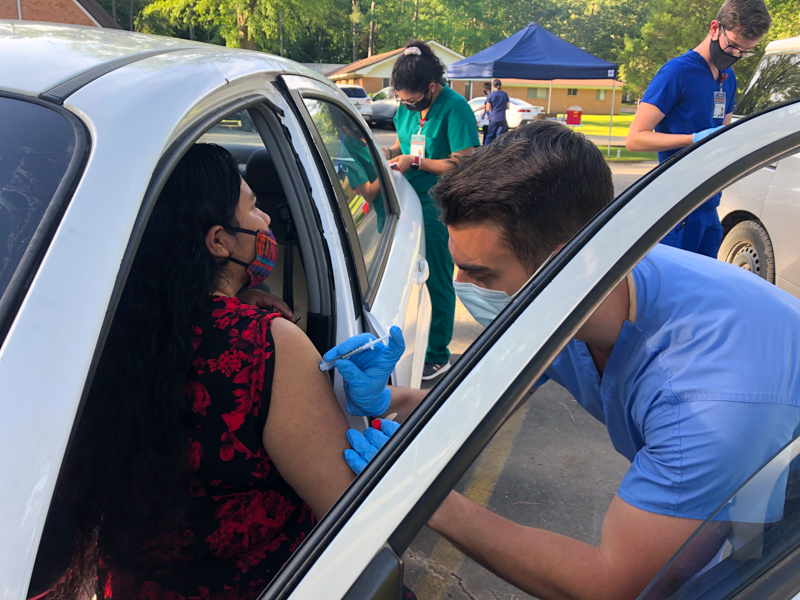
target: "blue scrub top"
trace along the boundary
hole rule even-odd
[[[545,372],[547,377],[564,386],[588,412],[606,425],[614,448],[632,462],[617,492],[625,502],[644,510],[675,517],[705,519],[760,466],[791,440],[800,418],[800,301],[756,276],[730,264],[659,244],[633,270],[637,308],[635,323],[626,320],[601,378],[585,343],[573,339]],[[782,502],[766,504],[736,519],[761,523],[778,519],[782,514]]]
[[[650,83],[641,101],[656,106],[665,116],[655,128],[656,132],[671,134],[693,134],[723,124],[723,118],[713,119],[714,92],[724,91],[726,95],[725,114],[732,113],[735,104],[736,78],[731,67],[720,73],[725,76],[721,84],[714,77],[710,67],[704,58],[692,49],[684,54],[672,59],[662,66]],[[681,149],[658,152],[659,162],[663,162]],[[703,205],[706,208],[715,208],[719,203],[719,193]]]
[[[486,103],[490,103],[491,107],[488,119],[490,123],[501,122],[506,121],[506,108],[509,101],[509,96],[503,90],[495,90],[488,95],[486,99]]]

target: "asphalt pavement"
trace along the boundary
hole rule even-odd
[[[629,464],[611,446],[605,427],[585,412],[563,388],[551,382],[541,387],[501,429],[456,487],[460,492],[497,513],[522,525],[547,529],[592,544],[599,544],[603,517]],[[498,578],[472,561],[430,529],[424,527],[404,555],[406,584],[415,592],[420,600],[526,600],[534,598]],[[457,301],[451,362],[455,362],[483,329]],[[617,195],[654,167],[656,163],[610,163]],[[393,130],[374,130],[381,146],[390,146],[396,137]]]

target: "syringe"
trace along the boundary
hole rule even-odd
[[[330,361],[322,361],[319,366],[320,370],[324,372],[333,369],[337,360],[349,359],[351,357],[363,351],[373,349],[375,345],[388,341],[391,336],[388,334],[377,339],[374,339],[351,351],[344,354]]]

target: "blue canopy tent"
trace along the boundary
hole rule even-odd
[[[551,84],[548,96],[548,112],[550,112],[550,101],[552,94],[552,79],[613,79],[611,111],[611,120],[613,125],[613,113],[618,70],[616,65],[590,54],[552,34],[535,22],[532,22],[523,29],[503,40],[467,58],[463,59],[448,66],[446,75],[447,79],[481,79],[506,78],[540,80],[550,80]],[[609,133],[609,152],[610,150],[611,123]]]

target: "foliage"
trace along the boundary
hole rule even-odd
[[[375,54],[398,48],[411,39],[435,40],[467,56],[490,46],[535,21],[562,38],[606,60],[621,64],[628,91],[639,97],[658,68],[669,59],[700,43],[723,0],[519,0],[128,0],[98,0],[110,14],[115,1],[118,23],[127,30],[132,1],[135,30],[281,54],[302,62],[347,63],[368,56],[370,24],[373,29],[373,48]],[[766,40],[800,34],[800,0],[767,0],[775,22]],[[741,89],[759,60],[756,56],[735,66]]]

